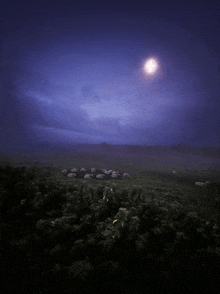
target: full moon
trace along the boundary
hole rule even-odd
[[[145,69],[148,74],[153,74],[157,69],[158,65],[155,59],[149,59],[145,64]]]

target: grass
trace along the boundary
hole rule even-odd
[[[197,278],[193,270],[201,260],[200,254],[204,256],[205,265],[210,260],[211,266],[205,269],[201,268],[201,274],[208,282],[212,277],[216,282],[215,273],[215,264],[211,261],[212,255],[217,259],[217,253],[199,251],[196,256],[187,258],[180,256],[177,247],[182,245],[186,249],[200,243],[212,242],[211,232],[216,226],[207,222],[217,223],[220,228],[219,208],[216,203],[219,198],[219,172],[200,162],[195,167],[195,161],[191,168],[180,165],[177,161],[163,162],[160,169],[154,158],[148,161],[146,157],[140,156],[126,157],[109,154],[91,155],[84,153],[76,158],[71,154],[63,156],[67,161],[60,162],[61,158],[49,158],[26,160],[25,164],[33,167],[32,171],[45,176],[49,180],[59,181],[60,185],[50,184],[44,184],[43,180],[32,182],[21,183],[20,172],[11,177],[3,176],[9,190],[3,190],[3,200],[2,205],[10,211],[4,214],[5,219],[2,226],[6,239],[13,241],[4,244],[6,257],[1,256],[6,266],[10,256],[11,264],[6,275],[15,267],[17,271],[12,277],[18,273],[20,278],[27,274],[26,280],[29,281],[29,270],[23,270],[23,260],[27,261],[25,268],[29,269],[29,262],[32,268],[32,272],[38,274],[38,278],[31,276],[33,285],[38,285],[41,278],[41,269],[45,270],[45,284],[48,288],[57,280],[69,282],[69,289],[76,286],[72,282],[78,275],[84,279],[83,275],[91,271],[91,265],[98,265],[89,279],[90,286],[98,274],[97,282],[104,281],[109,288],[107,293],[114,284],[114,293],[135,293],[136,287],[139,283],[148,287],[146,276],[151,280],[156,290],[148,293],[166,293],[159,290],[160,286],[156,279],[156,272],[150,277],[152,267],[157,271],[162,283],[163,279],[162,272],[171,275],[165,278],[172,281],[172,277],[176,276],[174,285],[167,288],[169,293],[183,283],[186,291],[177,293],[195,293],[182,279],[183,273],[189,282],[192,277]],[[129,173],[132,178],[121,180],[111,180],[116,186],[117,191],[127,189],[129,197],[123,198],[125,194],[119,194],[113,202],[104,200],[102,190],[100,198],[97,203],[86,190],[79,188],[78,193],[72,186],[85,180],[69,178],[61,173],[62,168],[74,168],[100,168],[113,169]],[[134,186],[143,188],[143,201],[136,202],[137,193],[133,195]],[[209,187],[196,187],[193,182],[206,180],[217,183]],[[100,183],[108,188],[108,182],[104,180],[86,180],[92,186],[97,188]],[[17,198],[30,198],[31,210],[27,204],[16,205]],[[130,290],[119,291],[123,285],[123,280],[125,284],[135,283]],[[63,194],[68,200],[66,204],[61,210],[57,205],[63,198]],[[126,220],[127,207],[135,216]],[[186,218],[182,220],[182,212],[188,207],[189,214]],[[131,238],[135,238],[139,253],[135,252]],[[54,218],[59,222],[51,228],[50,222]],[[136,234],[138,220],[137,216],[140,217],[138,237]],[[24,162],[18,160],[13,166],[21,166]],[[48,293],[61,293],[61,288],[55,292],[48,289]],[[200,224],[195,212],[205,222]],[[149,250],[157,257],[153,260],[149,254]],[[152,204],[152,199],[158,204],[159,210]],[[209,268],[212,268],[212,276],[209,280]],[[146,294],[146,290],[142,291],[138,290],[137,294]],[[165,248],[169,250],[163,255],[161,251]],[[62,186],[70,188],[68,194]],[[184,272],[184,262],[189,272]],[[111,189],[107,188],[107,199],[109,195]],[[113,249],[101,252],[109,246]],[[117,259],[121,263],[117,271]],[[166,267],[161,273],[161,264]],[[96,244],[100,240],[104,247]],[[128,198],[132,201],[129,209]],[[177,173],[171,174],[174,167]],[[17,288],[23,284],[18,281]],[[67,275],[74,277],[67,280]],[[12,179],[15,185],[12,190]],[[144,232],[150,232],[149,237]],[[202,283],[199,289],[201,294]],[[95,229],[97,223],[99,230]],[[105,290],[103,285],[101,293]],[[10,195],[6,201],[6,195]],[[62,293],[74,293],[62,291]],[[118,203],[120,197],[122,202]],[[108,282],[107,274],[110,278]],[[216,263],[218,268],[218,259]],[[116,217],[117,221],[113,222]],[[174,243],[170,242],[175,239]]]
[[[64,168],[90,168],[92,167],[118,170],[121,172],[127,172],[132,177],[128,180],[112,180],[120,189],[127,188],[132,188],[134,185],[139,186],[144,190],[148,198],[152,197],[166,201],[168,201],[176,199],[185,206],[197,209],[200,214],[207,219],[216,220],[218,217],[218,210],[216,207],[216,200],[219,196],[219,191],[215,189],[209,189],[206,187],[198,187],[194,186],[194,182],[199,181],[209,181],[212,183],[220,183],[220,172],[218,159],[212,159],[190,154],[162,153],[158,151],[154,154],[142,155],[135,154],[99,153],[85,152],[68,152],[57,154],[53,154],[47,153],[46,155],[38,154],[26,156],[23,163],[20,158],[14,159],[13,166],[35,166],[41,174],[45,175],[49,179],[58,180],[63,184],[68,186],[74,183],[80,182],[81,180],[66,177],[60,172]],[[92,185],[97,186],[97,180],[89,180]],[[171,174],[174,169],[177,174]],[[105,179],[101,183],[106,184]]]

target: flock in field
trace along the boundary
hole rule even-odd
[[[118,171],[113,170],[101,169],[92,168],[88,169],[83,168],[79,169],[75,168],[73,168],[69,170],[68,169],[64,169],[63,168],[62,173],[69,178],[75,178],[94,179],[104,180],[115,179],[121,179],[125,178],[129,179],[130,177],[131,176],[127,173],[122,173]],[[195,182],[194,185],[197,186],[204,187],[202,186],[207,186],[211,183],[208,181],[204,182]],[[176,172],[174,169],[171,173],[176,174]]]
[[[88,169],[83,168],[79,169],[75,168],[70,169],[72,170],[63,169],[62,172],[65,175],[70,178],[75,178],[94,179],[98,179],[102,180],[103,179],[107,180],[111,179],[115,179],[130,178],[129,174],[127,173],[121,173],[118,171],[102,169],[98,169],[94,168]]]

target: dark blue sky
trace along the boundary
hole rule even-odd
[[[220,146],[220,1],[133,1],[132,5],[124,1],[17,1],[3,0],[0,5],[1,29],[0,110],[0,151],[5,152],[25,151],[30,152],[43,148],[67,146],[74,144],[98,144],[104,142],[111,144],[146,145],[168,145],[181,143],[191,146]],[[158,68],[153,75],[147,74],[144,67],[145,63],[150,57],[156,59]]]

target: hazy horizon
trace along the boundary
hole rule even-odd
[[[64,146],[56,147],[52,148],[43,148],[46,146],[41,146],[42,148],[36,148],[28,151],[22,150],[11,152],[5,152],[0,149],[0,153],[4,158],[4,154],[7,156],[13,155],[22,155],[29,154],[29,155],[37,153],[46,153],[50,154],[55,153],[76,152],[74,153],[81,152],[102,152],[131,153],[135,153],[144,154],[148,150],[152,152],[158,150],[164,151],[168,151],[180,153],[192,153],[195,155],[199,155],[203,154],[204,155],[216,157],[220,157],[220,146],[190,146],[182,144],[170,145],[154,145],[156,146],[150,145],[137,145],[115,144],[110,144],[103,142],[99,144],[80,144]]]

